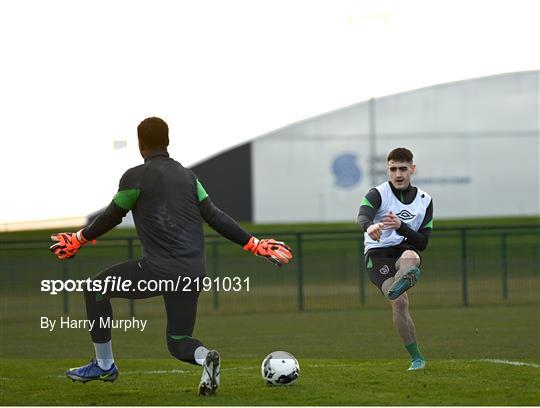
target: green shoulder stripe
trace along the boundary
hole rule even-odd
[[[433,220],[431,220],[422,228],[429,228],[433,229]]]
[[[364,197],[361,203],[361,206],[365,205],[366,206],[373,208],[374,208],[372,204],[370,202],[366,197]]]
[[[128,190],[123,190],[116,193],[113,199],[114,203],[118,206],[126,210],[131,210],[134,206],[140,194],[140,189],[130,189]]]
[[[208,195],[204,188],[198,179],[197,180],[197,190],[198,198],[199,202],[203,201],[204,199],[208,197]]]

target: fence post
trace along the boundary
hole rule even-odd
[[[218,278],[219,274],[219,270],[218,268],[219,264],[218,251],[218,241],[212,241],[212,265],[213,279]],[[219,291],[215,289],[219,285],[213,285],[213,307],[216,311],[219,307]]]
[[[69,294],[67,290],[63,290],[63,311],[66,316],[69,312]],[[68,279],[68,263],[69,261],[64,260],[62,263],[62,270],[63,280],[65,283]]]
[[[501,255],[502,277],[502,291],[503,299],[506,300],[508,299],[508,276],[507,253],[507,235],[503,233],[501,236]]]
[[[129,260],[133,260],[133,240],[132,238],[128,238],[128,256]],[[135,304],[134,299],[129,299],[129,312],[131,317],[135,317]]]
[[[363,243],[363,239],[358,237],[358,259],[359,265],[358,269],[359,275],[359,294],[360,302],[363,306],[365,303],[365,273],[364,264]]]
[[[468,280],[467,265],[467,246],[466,229],[462,227],[461,232],[461,242],[462,272],[462,302],[464,306],[469,306],[468,293],[468,285],[467,278]]]
[[[297,273],[297,299],[298,311],[304,311],[304,305],[303,282],[303,258],[302,237],[302,233],[296,233],[297,243],[296,255]]]

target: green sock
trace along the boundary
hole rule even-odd
[[[405,345],[405,347],[409,353],[411,357],[411,360],[415,360],[419,359],[424,360],[424,358],[420,351],[416,342],[415,342],[408,345]]]

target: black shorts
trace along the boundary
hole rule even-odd
[[[383,282],[390,278],[395,276],[396,272],[396,262],[406,250],[411,250],[417,253],[421,257],[418,250],[410,245],[406,245],[400,244],[400,245],[389,247],[374,248],[369,250],[365,255],[365,264],[367,272],[368,272],[370,281],[382,291],[381,289]]]

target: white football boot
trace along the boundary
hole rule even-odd
[[[204,362],[201,379],[199,386],[199,396],[207,396],[215,394],[220,384],[220,354],[216,350],[212,350],[208,352]]]

